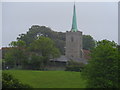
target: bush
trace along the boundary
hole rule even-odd
[[[74,71],[81,72],[83,70],[84,66],[84,64],[79,62],[71,61],[69,61],[67,66],[66,67],[65,71]]]
[[[73,65],[69,65],[68,67],[67,65],[65,71],[77,71],[78,72],[82,70],[83,69],[79,67],[81,66]]]
[[[120,78],[119,73],[120,57],[120,52],[119,54],[117,46],[115,42],[112,42],[107,40],[103,40],[98,42],[97,43],[97,44],[95,48],[91,51],[91,58],[88,63],[84,69],[82,74],[83,76],[87,81],[87,86],[85,87],[90,88],[120,88]]]
[[[32,87],[26,84],[22,84],[19,80],[14,78],[11,74],[3,72],[2,75],[2,88],[30,88]]]

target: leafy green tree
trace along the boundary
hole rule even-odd
[[[118,45],[118,86],[120,86],[120,45]],[[120,88],[120,87],[119,87]]]
[[[95,41],[92,36],[88,35],[83,35],[83,49],[89,50],[95,47]]]
[[[35,39],[27,48],[25,42],[21,40],[16,41],[12,41],[9,45],[11,46],[10,50],[8,50],[8,51],[5,55],[5,64],[6,66],[4,67],[9,66],[9,68],[14,68],[18,69],[16,68],[23,69],[39,69],[44,68],[44,66],[48,64],[50,58],[51,59],[52,59],[60,56],[60,52],[59,49],[56,48],[54,43],[55,42],[50,39],[50,38],[42,36],[38,36],[40,37],[37,37],[36,41]]]
[[[20,34],[18,38],[17,36],[17,40],[21,40],[27,43],[26,44],[27,46],[31,46],[29,45],[40,36],[48,37],[54,41],[55,42],[55,46],[58,48],[62,55],[66,54],[65,53],[65,47],[64,49],[65,45],[65,43],[66,35],[65,37],[66,33],[64,32],[57,32],[52,30],[51,28],[44,26],[33,25],[26,34]],[[94,47],[95,46],[95,42],[92,36],[88,35],[83,35],[83,48],[88,50]]]
[[[18,41],[12,41],[9,45],[9,46],[14,47],[25,47],[26,45],[26,43],[24,41],[20,40]]]
[[[50,58],[55,58],[59,56],[60,56],[60,52],[59,51],[55,46],[54,42],[49,38],[48,37],[40,36],[39,38],[32,43],[31,44],[29,49],[33,52],[34,52],[38,55],[43,57],[43,64],[46,65],[48,64]]]
[[[22,64],[23,60],[24,60],[28,57],[26,57],[25,48],[25,42],[23,41],[12,41],[9,45],[11,46],[10,51],[9,49],[5,55],[5,58],[6,66],[9,66],[10,68],[17,67],[15,68],[19,67],[22,67],[23,62]]]
[[[74,71],[81,72],[84,68],[85,64],[84,66],[84,63],[80,62],[78,62],[71,60],[70,62],[69,60],[65,70],[68,71]]]
[[[30,59],[28,61],[30,62],[26,62],[28,63],[24,66],[27,66],[27,69],[39,70],[43,69],[43,57],[35,54],[31,54],[33,55],[29,56]]]
[[[91,60],[89,60],[88,66],[87,64],[84,70],[83,75],[87,80],[88,82],[87,87],[92,88],[117,88],[119,87],[118,82],[119,84],[118,69],[118,63],[120,64],[118,61],[120,61],[120,57],[119,59],[120,54],[118,54],[118,50],[117,46],[115,42],[112,42],[107,40],[104,40],[97,42],[97,46],[91,51]]]

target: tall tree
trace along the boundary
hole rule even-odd
[[[43,61],[44,65],[48,65],[46,64],[48,63],[50,58],[55,58],[59,56],[60,54],[59,50],[56,48],[54,43],[50,38],[42,36],[39,36],[41,37],[37,37],[39,38],[32,43],[31,44],[29,49],[33,52],[34,52],[38,55],[43,57]]]
[[[7,52],[5,55],[5,59],[6,65],[12,68],[15,67],[21,67],[23,63],[22,62],[27,58],[25,54],[25,46],[26,46],[25,42],[20,40],[21,41],[13,41],[9,44],[11,47]]]
[[[83,35],[83,49],[89,50],[95,47],[95,41],[92,36],[88,35]]]
[[[65,38],[66,40],[65,36],[66,38],[65,34],[67,33],[63,32],[57,32],[52,30],[51,28],[44,26],[33,25],[26,34],[20,34],[18,38],[17,36],[17,40],[21,40],[26,42],[27,46],[29,46],[33,41],[37,39],[37,37],[41,36],[48,37],[54,41],[55,42],[55,46],[60,50],[61,54],[63,54],[64,56],[65,52],[65,47],[64,49],[65,45]],[[84,49],[88,49],[88,50],[94,47],[95,46],[95,42],[92,36],[88,35],[83,35],[83,47]]]
[[[84,70],[83,74],[87,80],[88,82],[87,87],[92,88],[90,87],[95,88],[117,88],[119,87],[118,82],[119,84],[118,69],[118,63],[120,64],[118,61],[120,61],[120,58],[118,58],[120,55],[119,53],[118,55],[118,49],[116,43],[106,40],[102,40],[102,41],[97,42],[97,46],[91,51],[91,59],[88,64]]]

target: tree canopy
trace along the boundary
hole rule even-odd
[[[44,26],[33,25],[26,34],[20,34],[18,38],[17,36],[17,40],[21,40],[26,42],[27,46],[31,45],[29,44],[31,43],[35,40],[40,36],[48,37],[54,41],[57,48],[59,48],[59,49],[62,55],[63,54],[64,56],[65,52],[65,47],[64,49],[65,45],[65,41],[66,37],[65,34],[67,33],[63,32],[57,32],[52,30],[51,28]],[[89,50],[95,46],[95,41],[92,36],[88,35],[83,35],[83,49],[85,49]]]
[[[7,52],[6,54],[5,52],[5,58],[6,66],[9,66],[9,68],[18,67],[22,65],[23,63],[22,62],[27,59],[25,49],[25,44],[26,46],[25,42],[20,40],[21,41],[13,41],[9,44],[11,47]],[[5,68],[5,67],[4,66],[4,68]]]
[[[37,54],[38,54],[44,58],[44,61],[46,65],[47,63],[48,62],[50,58],[55,58],[60,56],[60,52],[59,51],[55,46],[54,42],[49,38],[47,37],[41,36],[39,37],[38,38],[38,39],[34,41],[33,40],[33,44],[32,42],[29,49],[31,50],[31,51],[36,53]]]
[[[10,50],[6,50],[8,51],[5,55],[5,62],[7,62],[6,65],[12,65],[9,67],[17,67],[22,66],[22,68],[31,67],[33,62],[35,65],[35,61],[37,66],[38,65],[39,66],[34,68],[37,68],[41,66],[41,63],[47,64],[49,60],[60,56],[60,54],[64,55],[65,53],[65,36],[66,38],[65,34],[67,33],[53,31],[51,28],[44,26],[33,25],[26,34],[20,34],[18,38],[17,36],[17,41],[13,41],[9,44],[11,48]],[[95,46],[95,42],[91,35],[83,35],[83,48],[89,50]]]
[[[92,36],[88,35],[83,35],[83,49],[89,50],[95,47],[95,41]]]
[[[120,57],[120,54],[118,54],[118,48],[116,43],[114,42],[112,42],[107,40],[97,41],[97,45],[91,52],[91,61],[90,59],[87,66],[86,64],[86,66],[83,73],[84,77],[87,79],[88,83],[87,87],[92,88],[117,88],[119,87],[118,82],[119,84],[118,69],[119,71],[118,67],[118,64],[120,60],[120,58],[117,57]]]
[[[26,47],[26,45],[24,41],[20,40],[16,41],[12,41],[9,45],[11,46],[10,51],[9,49],[5,55],[5,62],[6,66],[9,66],[9,68],[14,68],[18,69],[16,68],[23,69],[38,69],[45,68],[42,66],[46,66],[50,59],[52,59],[56,58],[60,56],[60,52],[58,48],[56,48],[54,41],[47,37],[42,36],[38,36],[40,37],[37,37],[37,39],[33,41],[30,45]],[[5,64],[4,67],[5,69]]]

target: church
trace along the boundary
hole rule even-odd
[[[76,12],[75,7],[75,3],[74,6],[73,15],[72,26],[71,31],[67,31],[66,34],[66,42],[65,55],[68,59],[69,60],[73,60],[79,62],[79,61],[83,61],[83,57],[82,42],[82,32],[80,31],[78,31],[77,25]]]
[[[54,62],[59,63],[60,63],[64,64],[63,63],[66,65],[68,61],[72,61],[71,60],[75,62],[80,62],[86,64],[87,64],[87,60],[90,58],[89,55],[90,52],[87,50],[83,50],[82,37],[82,32],[78,30],[77,26],[77,22],[76,11],[75,3],[74,2],[73,12],[72,25],[71,30],[67,31],[66,32],[66,42],[65,51],[65,55],[63,55],[60,57],[50,61]]]
[[[83,41],[82,36],[83,38],[82,31],[79,31],[78,27],[77,26],[76,8],[74,3],[73,12],[72,22],[71,29],[67,31],[66,32],[66,42],[65,47],[63,46],[65,50],[65,54],[60,56],[59,58],[51,58],[48,66],[49,69],[52,68],[55,70],[56,69],[57,71],[59,67],[63,69],[65,69],[65,68],[69,63],[69,61],[72,61],[76,63],[76,62],[80,63],[87,64],[87,60],[91,59],[90,58],[89,53],[90,55],[90,51],[88,50],[84,50],[83,47]],[[0,48],[0,53],[2,53],[2,57],[1,55],[0,58],[3,58],[5,54],[7,51],[8,49],[9,51],[10,47],[6,47],[1,49]]]

